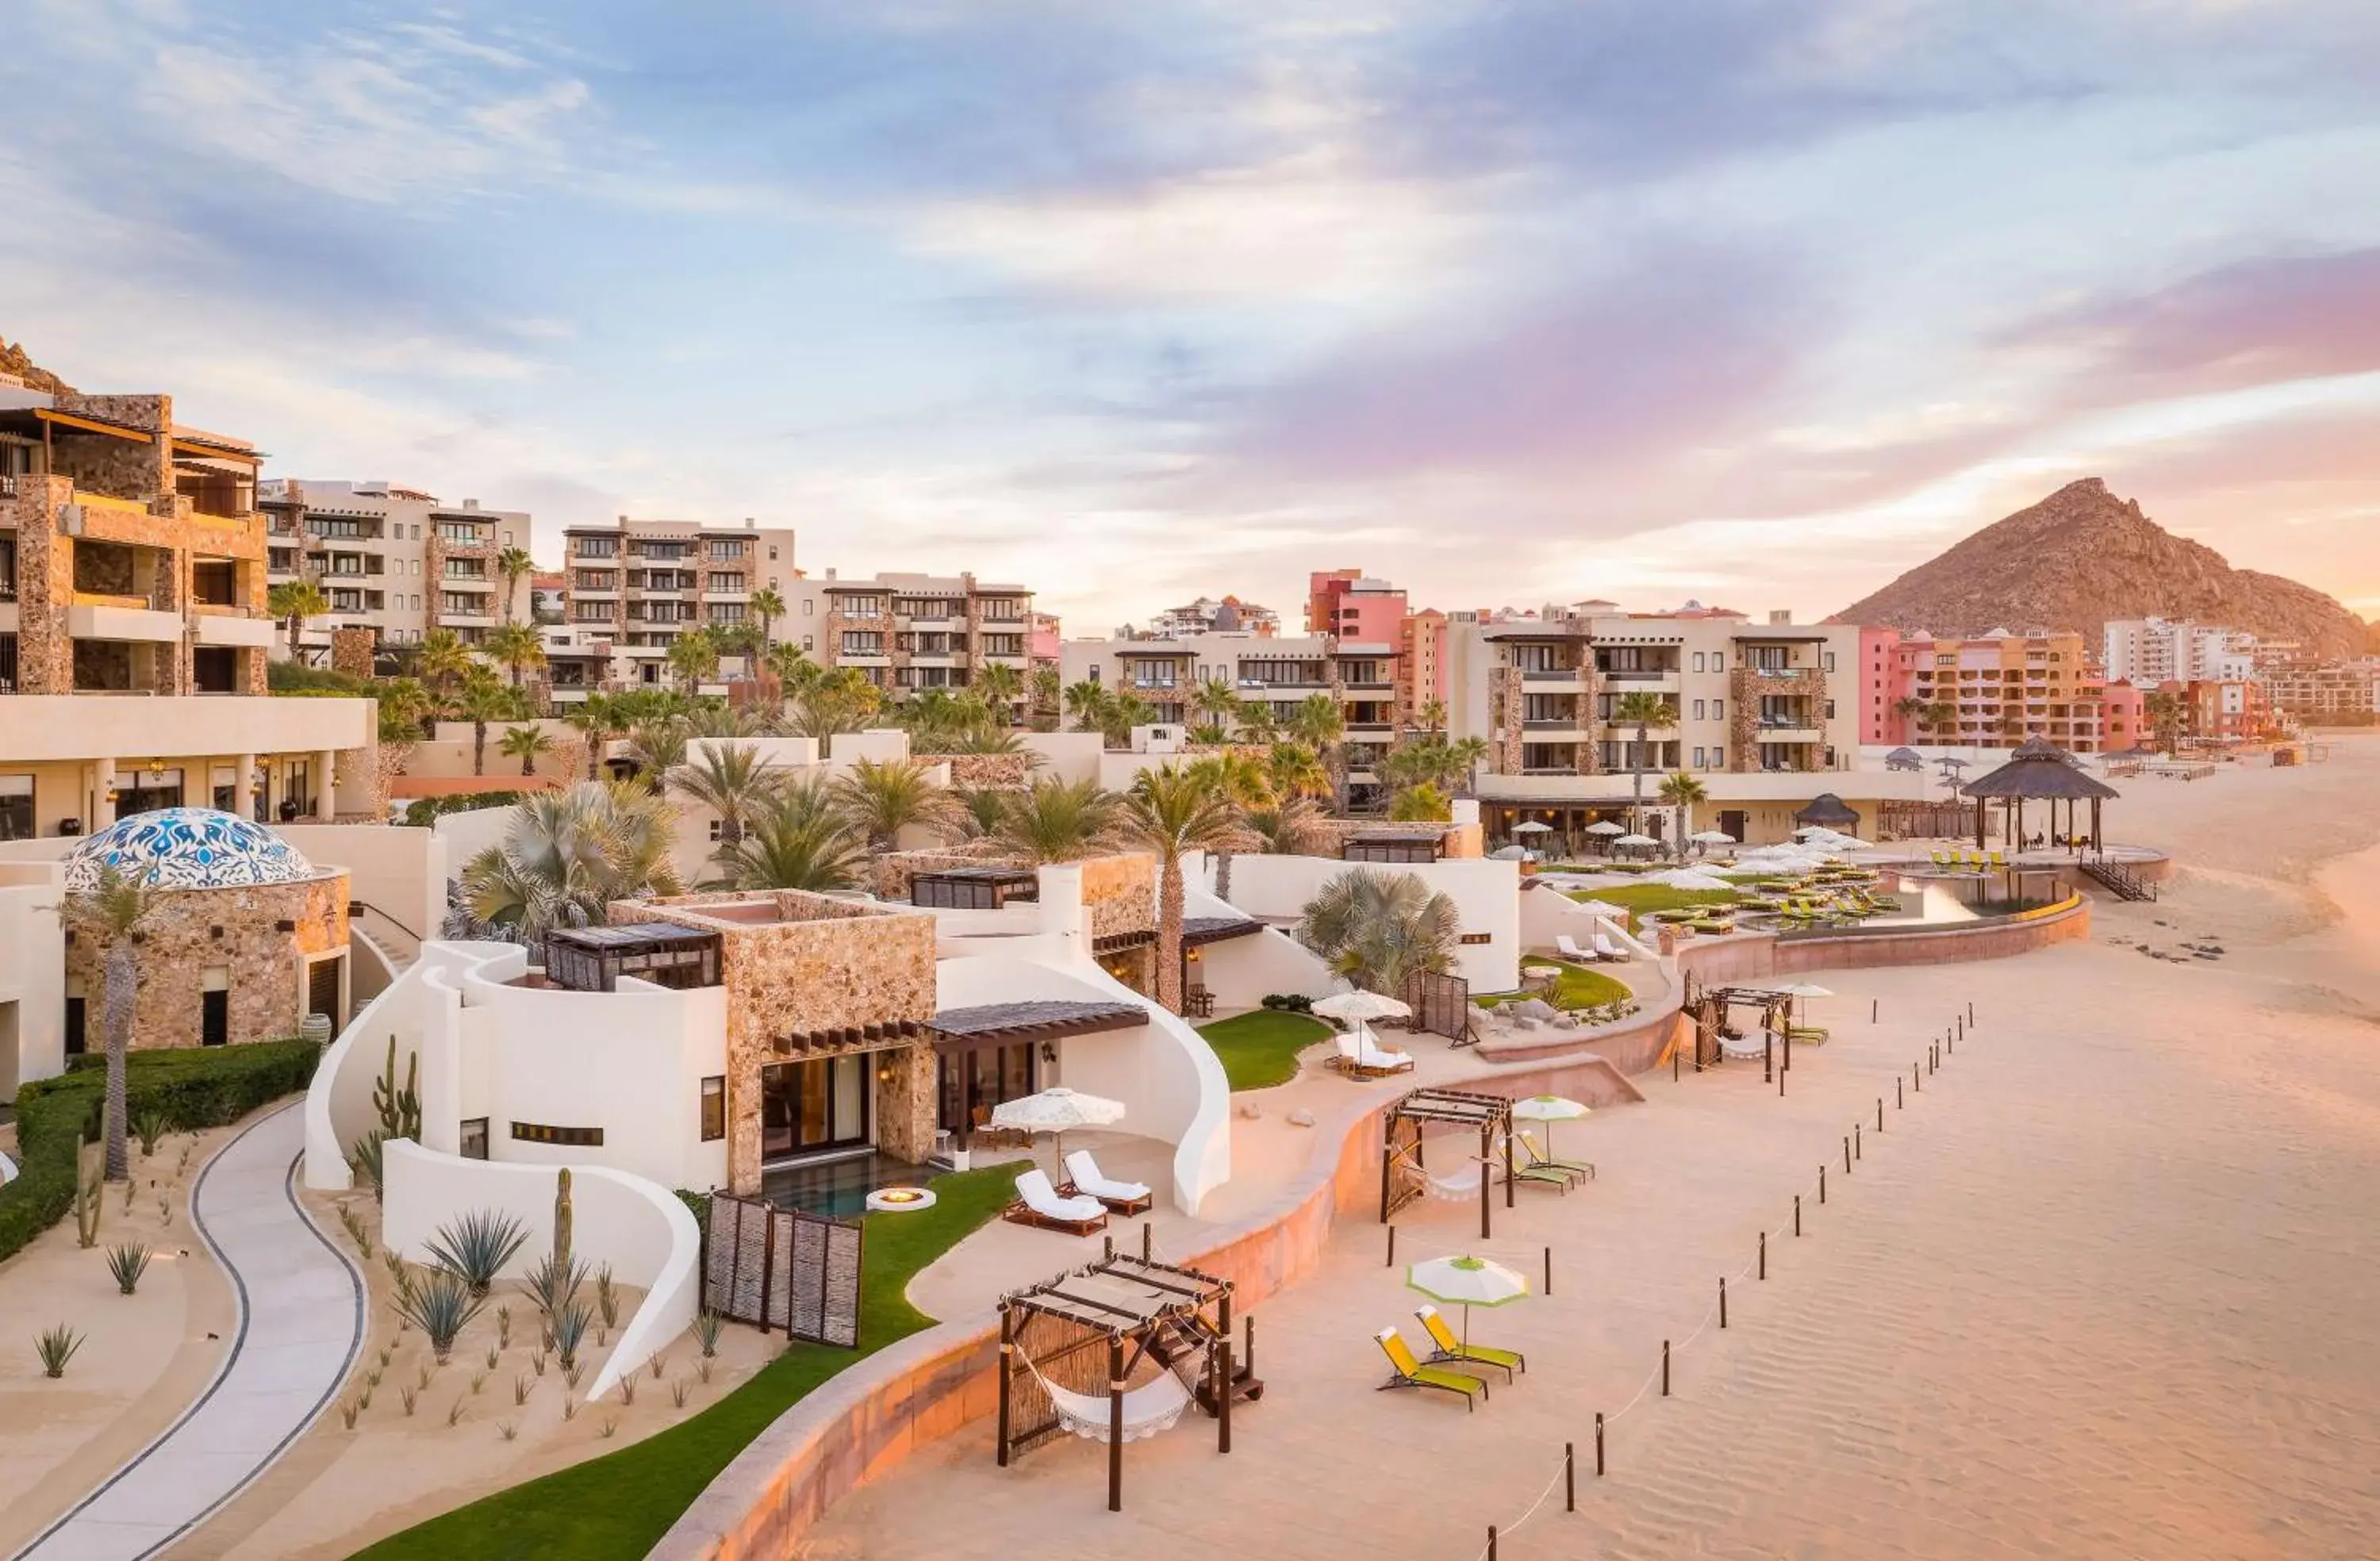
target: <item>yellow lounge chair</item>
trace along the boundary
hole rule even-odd
[[[1457,1337],[1433,1306],[1425,1304],[1415,1313],[1436,1347],[1430,1359],[1432,1362],[1447,1361],[1491,1366],[1505,1370],[1510,1383],[1515,1371],[1525,1372],[1525,1358],[1522,1352],[1482,1346],[1471,1346]]]
[[[1467,1409],[1475,1410],[1477,1402],[1488,1397],[1488,1385],[1479,1378],[1420,1362],[1394,1326],[1382,1329],[1375,1337],[1392,1363],[1392,1377],[1379,1387],[1381,1391],[1405,1387],[1429,1387],[1455,1393],[1464,1398]]]
[[[1540,1149],[1533,1134],[1524,1131],[1516,1135],[1531,1168],[1543,1168],[1582,1178],[1592,1179],[1597,1174],[1592,1163],[1571,1161],[1551,1156]]]

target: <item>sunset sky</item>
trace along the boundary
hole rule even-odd
[[[1645,607],[1694,598],[1822,614],[2075,476],[2097,474],[2167,526],[2380,614],[2380,27],[2371,0],[1600,3],[1178,0],[1174,5],[579,0],[433,9],[330,0],[18,0],[0,63],[0,333],[85,389],[171,391],[184,420],[256,440],[275,476],[389,478],[538,514],[540,556],[558,559],[560,526],[620,514],[794,525],[810,569],[966,568],[1030,584],[1080,632],[1227,589],[1293,609],[1308,569],[1360,564],[1448,609],[1602,596]]]

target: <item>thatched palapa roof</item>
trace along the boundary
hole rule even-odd
[[[1972,798],[2084,800],[2114,798],[2119,795],[2116,789],[2082,772],[2072,764],[2067,752],[2037,737],[2023,743],[2007,763],[1962,786],[1963,794]]]

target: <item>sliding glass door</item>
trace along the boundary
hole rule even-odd
[[[769,1065],[762,1068],[762,1155],[769,1157],[868,1144],[870,1134],[870,1057],[863,1054]]]

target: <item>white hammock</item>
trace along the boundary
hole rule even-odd
[[[1435,1199],[1456,1201],[1475,1197],[1480,1192],[1487,1168],[1485,1163],[1475,1159],[1468,1170],[1451,1176],[1442,1177],[1425,1173],[1425,1180],[1429,1196]]]
[[[1192,1401],[1187,1389],[1172,1371],[1162,1371],[1149,1382],[1127,1390],[1123,1397],[1123,1441],[1149,1438],[1173,1426]],[[1062,1427],[1075,1435],[1099,1442],[1110,1441],[1112,1408],[1108,1395],[1080,1393],[1058,1386],[1027,1362],[1049,1397]]]

